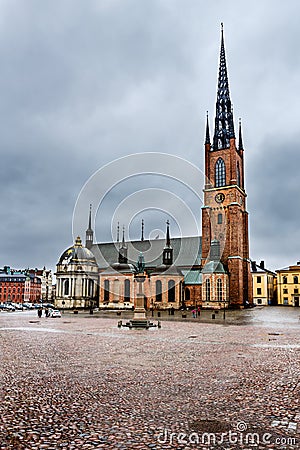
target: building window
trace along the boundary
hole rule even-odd
[[[298,294],[299,292],[298,288],[295,288],[294,291],[295,294]]]
[[[175,281],[173,280],[169,280],[168,283],[168,302],[175,302]]]
[[[223,217],[221,213],[219,213],[218,216],[218,224],[222,224],[223,220]]]
[[[185,288],[185,300],[189,301],[190,299],[190,289],[189,288]]]
[[[240,170],[239,163],[237,163],[237,184],[240,188],[241,185],[241,183]]]
[[[89,290],[88,295],[89,297],[93,297],[94,291],[93,293],[94,289],[94,284],[93,280],[89,280]]]
[[[109,302],[109,298],[110,294],[109,290],[110,288],[110,284],[109,280],[104,280],[104,302]]]
[[[210,300],[210,281],[208,278],[205,283],[206,290],[205,297],[207,302],[211,301]]]
[[[283,294],[288,294],[288,289],[284,288],[283,290]]]
[[[284,305],[288,305],[288,298],[286,297],[284,297],[283,300]]]
[[[64,294],[65,296],[69,295],[69,281],[67,278],[64,282]]]
[[[287,276],[283,276],[283,284],[287,284]]]
[[[262,304],[262,299],[257,299],[257,304]]]
[[[261,276],[259,276],[256,278],[257,282],[257,283],[261,283]]]
[[[215,187],[221,187],[226,185],[226,172],[224,160],[221,158],[219,158],[216,163],[215,170]]]
[[[257,295],[261,295],[261,288],[257,288]]]
[[[161,302],[162,300],[162,284],[160,280],[157,280],[156,283],[156,300],[157,302]]]
[[[124,282],[124,302],[130,302],[130,280],[128,279],[127,278]]]
[[[298,276],[294,276],[294,284],[298,284]]]

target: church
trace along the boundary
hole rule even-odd
[[[125,242],[124,227],[121,240],[118,225],[117,242],[101,243],[94,243],[90,209],[86,234],[85,247],[78,236],[73,246],[63,252],[57,265],[56,306],[60,308],[91,308],[96,306],[102,309],[133,309],[137,291],[135,276],[142,271],[145,276],[143,285],[145,309],[177,309],[189,307],[215,309],[247,307],[253,305],[252,280],[250,267],[249,248],[248,213],[246,207],[246,195],[244,179],[244,151],[241,124],[239,120],[238,139],[236,138],[227,70],[223,27],[222,23],[219,69],[216,106],[213,133],[211,139],[208,114],[206,119],[205,148],[205,170],[204,203],[202,207],[202,236],[182,237],[171,237],[170,226],[167,220],[165,239],[144,239],[144,222],[142,222],[141,240]]]

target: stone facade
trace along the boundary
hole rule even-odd
[[[94,256],[90,250],[82,246],[80,237],[77,237],[75,244],[63,252],[57,265],[56,278],[56,294],[55,303],[56,307],[64,309],[76,308],[89,308],[96,305],[98,301],[98,274],[99,270]]]
[[[282,269],[277,270],[277,283],[278,301],[278,305],[300,307],[300,260],[297,264],[286,267]]]

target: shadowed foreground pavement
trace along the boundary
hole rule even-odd
[[[128,449],[178,449],[201,448],[205,449],[300,448],[300,394],[299,371],[300,364],[299,311],[281,308],[275,319],[268,324],[266,308],[251,312],[244,325],[239,326],[187,321],[162,321],[162,329],[139,330],[117,329],[117,318],[86,317],[66,314],[60,319],[46,318],[38,319],[35,312],[0,313],[0,362],[1,366],[0,449]]]

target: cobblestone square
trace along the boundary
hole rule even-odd
[[[269,323],[259,320],[260,309],[250,311],[253,320],[241,325],[175,320],[162,320],[162,329],[132,330],[117,327],[118,317],[105,318],[96,316],[64,314],[61,319],[38,318],[35,312],[0,313],[1,372],[0,437],[0,449],[129,449],[185,449],[194,448],[213,449],[300,448],[299,371],[300,363],[299,312],[288,310],[287,320],[281,308],[275,308],[275,320]]]

